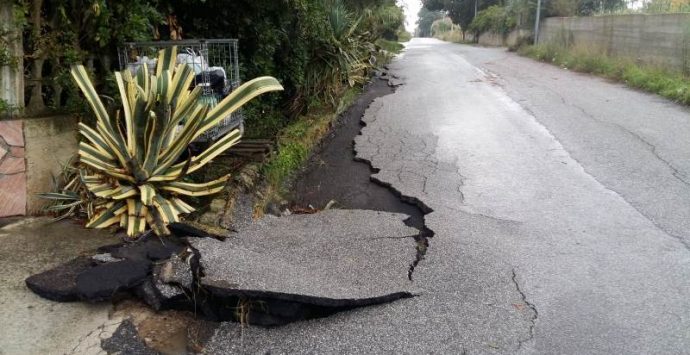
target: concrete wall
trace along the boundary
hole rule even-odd
[[[501,34],[496,33],[492,32],[485,32],[480,34],[478,40],[478,44],[485,46],[490,46],[497,47],[504,46],[505,42],[505,37]]]
[[[530,38],[532,36],[533,30],[517,29],[512,31],[511,31],[506,38],[505,41],[504,45],[509,47],[516,46],[519,40],[526,38]]]
[[[72,116],[58,116],[53,117],[18,120],[8,120],[0,121],[0,217],[30,214],[39,214],[46,201],[36,197],[37,193],[52,191],[52,176],[60,174],[61,168],[77,151],[77,118]]]
[[[504,35],[492,32],[485,32],[481,34],[478,39],[478,44],[485,46],[492,46],[496,47],[505,46],[512,46],[516,45],[519,39],[525,37],[531,36],[532,31],[519,29],[512,30],[508,35]]]
[[[27,214],[39,214],[45,204],[45,200],[38,198],[36,194],[53,190],[51,175],[57,176],[61,171],[62,166],[69,162],[70,158],[77,153],[78,145],[77,125],[78,121],[75,116],[59,116],[36,119],[29,119],[24,121],[24,134],[26,141],[27,187]]]
[[[539,43],[554,43],[562,45],[573,45],[586,46],[612,56],[626,57],[649,64],[669,66],[677,70],[689,70],[690,26],[690,12],[681,14],[668,14],[646,15],[642,14],[586,17],[572,17],[548,18],[542,21],[539,37]]]

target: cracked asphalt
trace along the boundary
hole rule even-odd
[[[0,331],[0,355],[29,354],[97,354],[104,353],[100,347],[100,341],[110,336],[115,330],[120,320],[110,316],[113,306],[105,304],[59,303],[41,298],[26,288],[25,279],[31,275],[56,266],[78,256],[80,252],[87,252],[105,244],[111,244],[118,240],[110,234],[102,230],[85,230],[79,225],[71,221],[51,222],[51,218],[22,218],[0,227],[0,317],[3,325]]]
[[[435,232],[425,258],[415,270],[415,286],[423,291],[418,297],[270,329],[223,324],[207,346],[207,353],[516,353],[533,354],[690,353],[690,185],[690,115],[687,109],[659,97],[627,89],[622,85],[526,59],[502,50],[459,45],[426,39],[413,39],[389,70],[404,83],[395,93],[375,100],[362,118],[366,125],[354,143],[358,158],[369,162],[378,171],[372,178],[433,210],[425,216],[426,226]]]

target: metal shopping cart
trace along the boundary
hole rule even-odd
[[[158,55],[159,50],[177,45],[177,62],[190,65],[195,72],[194,86],[202,86],[202,97],[213,105],[217,104],[221,100],[240,85],[238,58],[238,41],[234,39],[195,39],[193,40],[162,41],[128,42],[118,49],[118,57],[121,70],[129,69],[135,72],[143,63],[147,63],[150,70],[155,71],[155,59]],[[241,110],[237,110],[199,139],[200,143],[214,140],[235,128],[243,129],[244,117]]]

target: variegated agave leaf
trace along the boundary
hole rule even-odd
[[[193,141],[217,125],[226,117],[257,96],[267,92],[282,90],[282,85],[273,77],[260,77],[245,83],[213,107],[202,98],[200,88],[189,89],[195,72],[185,64],[175,65],[176,47],[160,51],[155,74],[151,74],[145,65],[134,77],[129,71],[116,72],[115,77],[120,94],[122,107],[113,118],[109,115],[92,84],[84,67],[80,65],[72,66],[71,75],[83,93],[96,117],[95,128],[80,122],[79,131],[84,138],[79,147],[79,159],[94,172],[82,175],[81,179],[90,192],[107,202],[100,205],[88,222],[86,227],[103,228],[118,224],[132,237],[141,233],[149,226],[158,235],[168,234],[166,224],[179,221],[181,214],[193,212],[194,208],[182,200],[180,196],[203,196],[218,193],[225,187],[229,175],[203,184],[184,181],[186,175],[199,169],[240,140],[242,134],[237,129],[230,131],[197,156],[180,161],[182,155]]]

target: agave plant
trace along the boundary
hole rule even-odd
[[[58,175],[51,176],[53,188],[52,192],[44,193],[39,193],[38,197],[48,200],[49,204],[43,210],[55,215],[55,220],[59,220],[74,216],[85,216],[89,218],[92,216],[97,202],[96,198],[90,193],[81,180],[80,173],[85,168],[78,160],[78,156],[74,155],[61,169]]]
[[[122,107],[113,114],[107,112],[91,82],[84,67],[79,64],[71,68],[72,76],[96,116],[95,128],[80,122],[79,131],[85,139],[79,145],[79,160],[89,168],[81,171],[81,180],[89,191],[104,201],[90,218],[85,227],[103,228],[119,223],[131,237],[141,233],[149,226],[158,235],[169,235],[167,224],[180,220],[180,214],[193,212],[194,208],[183,200],[183,196],[203,196],[221,192],[230,175],[205,183],[196,183],[184,180],[187,175],[197,170],[239,141],[241,134],[238,129],[230,131],[198,155],[180,159],[191,143],[251,99],[265,92],[282,90],[282,86],[273,77],[260,77],[245,83],[213,107],[202,96],[200,87],[189,89],[194,76],[194,70],[185,64],[175,65],[176,47],[159,52],[155,75],[151,74],[145,64],[134,76],[129,70],[115,73]]]

